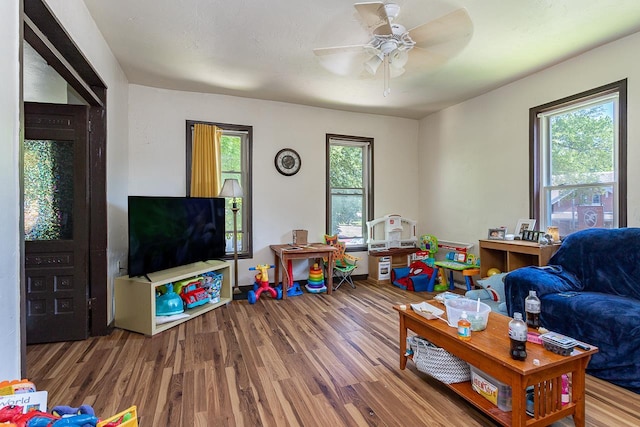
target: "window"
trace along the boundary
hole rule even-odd
[[[617,228],[626,226],[626,79],[596,89],[530,109],[531,142],[531,215],[538,220],[540,231],[549,226],[557,226],[561,237],[586,228]]]
[[[252,127],[248,126],[197,121],[187,121],[187,130],[186,159],[187,163],[186,172],[187,179],[186,194],[190,194],[192,141],[193,133],[193,125],[197,123],[204,123],[210,125],[214,125],[223,130],[221,138],[221,182],[228,178],[237,178],[243,190],[244,197],[238,200],[237,226],[238,230],[237,242],[238,254],[239,258],[252,258],[252,203],[251,183],[252,157]],[[232,199],[226,199],[227,208],[225,218],[226,242],[226,251],[229,256],[233,255],[233,216],[231,210]]]
[[[326,228],[329,235],[338,234],[340,241],[344,242],[349,249],[366,249],[367,229],[366,222],[373,219],[373,194],[372,173],[373,139],[369,138],[347,136],[327,134],[327,221]]]

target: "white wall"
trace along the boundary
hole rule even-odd
[[[418,122],[414,120],[329,110],[284,103],[218,95],[176,91],[131,85],[129,91],[129,145],[129,194],[134,195],[184,195],[186,186],[185,157],[186,120],[200,120],[253,126],[253,203],[254,259],[239,261],[239,285],[250,285],[254,275],[247,269],[259,263],[273,263],[273,258],[268,245],[290,242],[292,229],[308,229],[310,241],[322,241],[325,225],[325,138],[327,133],[374,137],[375,201],[375,215],[380,216],[394,212],[415,220],[418,214],[417,185],[419,165],[415,154],[417,150]],[[273,159],[277,151],[286,147],[295,149],[302,156],[302,167],[299,173],[291,177],[282,176],[275,170]],[[306,264],[294,266],[294,277],[306,279],[308,273]],[[364,257],[356,274],[365,274],[368,265]]]
[[[0,211],[0,282],[0,339],[3,349],[0,353],[0,379],[19,379],[21,375],[19,307],[20,295],[20,223],[19,156],[20,132],[20,69],[19,54],[21,45],[20,38],[20,11],[19,2],[0,2],[0,79],[0,155],[0,197],[3,207]]]
[[[68,83],[37,53],[38,52],[26,42],[23,43],[23,67],[22,80],[23,102],[38,102],[47,103],[66,104],[68,100],[67,91]]]
[[[108,308],[110,321],[113,315],[112,297],[113,293],[113,279],[123,273],[118,270],[118,261],[126,258],[128,251],[127,226],[128,138],[128,82],[123,72],[87,10],[82,0],[45,0],[67,32],[107,86],[107,148],[106,152],[107,170],[107,206],[108,240],[107,247],[109,295],[110,299]]]
[[[628,226],[640,226],[640,168],[636,160],[640,154],[640,131],[636,119],[640,113],[640,89],[636,83],[640,77],[640,59],[633,54],[640,46],[640,33],[591,51],[524,79],[426,117],[420,121],[419,152],[420,164],[430,164],[426,178],[420,181],[420,223],[430,225],[429,232],[442,238],[474,242],[487,236],[488,228],[503,226],[513,230],[519,218],[529,218],[529,121],[528,116],[530,108],[622,79],[628,78]]]

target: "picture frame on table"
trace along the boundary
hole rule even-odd
[[[505,240],[506,232],[507,234],[507,229],[505,228],[492,228],[488,230],[488,237],[486,237],[490,240]]]
[[[522,237],[523,232],[526,231],[530,231],[534,230],[536,223],[536,219],[519,219],[516,226],[515,231],[516,236]]]
[[[523,241],[527,241],[539,243],[541,238],[544,236],[544,232],[540,231],[530,230],[524,230],[522,233],[522,238],[521,238]]]

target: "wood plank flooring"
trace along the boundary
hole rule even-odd
[[[345,285],[331,295],[306,293],[283,301],[264,296],[253,306],[244,301],[236,301],[153,337],[148,337],[117,329],[108,336],[81,341],[29,346],[27,353],[28,377],[42,390],[49,391],[49,406],[91,404],[99,416],[105,418],[136,404],[141,426],[492,426],[493,422],[445,387],[417,370],[411,361],[403,372],[398,367],[398,315],[391,308],[393,304],[418,302],[430,298],[428,293],[405,292],[393,286],[361,281],[354,290]],[[587,426],[640,426],[638,395],[588,376],[587,383],[586,414]],[[559,421],[556,426],[573,426],[571,418]]]

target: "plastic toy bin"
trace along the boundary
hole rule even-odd
[[[117,422],[122,419],[128,414],[132,415],[127,420],[118,424],[111,424],[120,427],[138,427],[137,410],[137,406],[131,406],[131,407],[111,417],[99,422],[96,427],[104,427],[112,423]]]
[[[471,378],[471,384],[474,391],[475,391],[497,406],[503,411],[508,412],[512,410],[512,390],[510,386],[499,381],[470,364]]]

